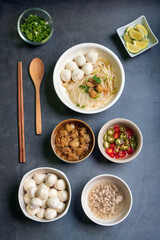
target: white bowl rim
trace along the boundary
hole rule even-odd
[[[55,168],[47,167],[38,167],[40,168],[35,168],[29,171],[23,176],[19,185],[18,195],[18,199],[20,207],[23,213],[26,217],[31,219],[31,220],[39,222],[44,223],[52,222],[58,220],[66,215],[68,211],[70,206],[72,193],[71,188],[70,182],[69,181],[67,177],[64,172],[61,171]],[[24,207],[23,209],[20,199],[21,199],[20,195],[21,197],[21,188],[23,188],[23,181],[26,176],[31,173],[36,171],[40,171],[39,170],[55,171],[55,172],[59,173],[64,177],[67,182],[69,189],[70,196],[68,202],[68,204],[66,208],[63,213],[59,216],[51,220],[43,219],[39,219],[37,216],[37,219],[33,219],[31,215],[28,214],[26,210],[24,210]]]
[[[91,43],[87,42],[88,43],[82,43],[75,45],[68,49],[61,55],[56,64],[53,71],[53,82],[54,88],[56,93],[59,98],[66,106],[74,111],[85,114],[92,114],[99,113],[106,110],[116,103],[120,97],[123,91],[125,83],[125,74],[123,66],[120,60],[114,52],[108,48],[100,44],[95,43]],[[121,84],[119,90],[117,94],[113,100],[110,103],[103,107],[98,109],[92,110],[87,110],[79,108],[72,106],[66,102],[65,102],[63,98],[57,89],[56,84],[54,79],[56,79],[55,77],[55,73],[58,65],[61,60],[65,54],[66,55],[70,50],[78,49],[76,48],[83,47],[88,47],[86,46],[91,47],[96,48],[96,47],[100,49],[108,52],[116,61],[120,69],[121,75],[122,73]]]
[[[100,151],[103,155],[104,157],[110,161],[117,163],[124,163],[129,162],[136,158],[139,154],[142,148],[143,144],[143,137],[142,133],[140,129],[135,123],[130,120],[123,118],[116,118],[114,119],[113,119],[105,123],[101,128],[98,134],[98,146]],[[122,159],[120,160],[112,158],[107,154],[108,155],[104,155],[100,148],[100,137],[101,133],[105,127],[106,125],[110,123],[112,126],[112,122],[115,121],[123,121],[132,125],[136,128],[139,133],[140,139],[140,145],[139,149],[133,158],[132,154],[130,157],[129,157],[123,160]],[[115,122],[114,124],[116,124]]]
[[[99,225],[104,226],[113,226],[118,224],[124,220],[125,220],[125,219],[129,214],[132,208],[133,202],[133,198],[132,193],[128,185],[124,180],[117,176],[112,174],[102,174],[98,175],[92,178],[87,182],[82,191],[81,198],[81,204],[84,211],[86,215],[90,220]],[[126,215],[120,220],[114,223],[101,223],[95,220],[93,220],[91,216],[86,213],[83,203],[84,193],[90,183],[95,180],[101,177],[111,177],[117,179],[125,185],[129,193],[131,201],[130,202],[129,210],[128,211]]]

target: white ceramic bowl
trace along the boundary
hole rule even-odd
[[[149,49],[157,44],[158,44],[159,41],[158,40],[151,29],[147,21],[147,20],[143,14],[142,16],[141,16],[135,20],[126,25],[121,27],[117,29],[117,33],[120,39],[126,50],[130,56],[130,57],[134,57]],[[134,28],[133,27],[138,24],[141,24],[146,28],[148,32],[148,36],[147,37],[149,40],[149,42],[146,48],[145,48],[139,52],[135,54],[131,53],[127,48],[125,44],[124,38],[123,37],[125,32],[128,27]]]
[[[112,226],[117,224],[121,222],[127,217],[131,210],[133,201],[132,194],[130,189],[126,183],[120,178],[114,175],[106,174],[101,174],[103,175],[99,175],[91,179],[85,186],[82,192],[81,199],[81,201],[82,207],[84,211],[88,218],[97,224],[104,226]],[[124,202],[122,210],[119,215],[114,218],[106,220],[101,219],[96,217],[95,216],[90,210],[88,204],[88,195],[92,187],[98,183],[102,182],[104,181],[111,182],[115,184],[121,188],[123,192],[125,197],[124,198],[125,204]]]
[[[103,125],[99,132],[98,137],[98,145],[101,152],[105,158],[113,162],[118,163],[125,163],[130,161],[137,157],[141,150],[143,145],[143,137],[141,132],[137,125],[131,121],[127,119],[119,118],[117,118],[109,121]],[[103,137],[107,130],[111,127],[116,126],[116,125],[123,126],[129,128],[133,131],[135,136],[136,136],[137,142],[137,146],[133,153],[132,154],[125,157],[126,158],[122,158],[116,159],[117,158],[112,158],[105,152],[105,148],[103,146]]]
[[[71,187],[68,179],[66,175],[61,171],[54,168],[44,167],[40,167],[42,168],[37,168],[30,171],[25,174],[22,179],[20,183],[18,194],[19,205],[20,205],[22,211],[26,217],[30,218],[30,219],[38,222],[42,222],[45,223],[55,221],[61,218],[67,214],[70,205],[71,199]],[[64,179],[67,184],[67,190],[69,193],[69,200],[67,201],[65,210],[62,213],[58,214],[56,218],[51,220],[43,219],[37,218],[39,217],[29,215],[27,211],[26,210],[26,205],[24,202],[24,198],[23,200],[24,194],[25,192],[23,187],[25,181],[31,179],[34,175],[36,173],[53,173],[55,174],[60,178]]]
[[[109,108],[118,100],[122,93],[124,87],[125,81],[125,75],[124,70],[122,64],[117,56],[109,49],[108,48],[98,44],[92,43],[83,43],[72,47],[63,53],[62,55],[57,62],[53,73],[53,82],[55,90],[57,94],[60,99],[66,106],[75,111],[78,112],[86,114],[90,114],[97,113],[101,112]],[[89,50],[94,50],[98,52],[100,56],[101,56],[109,61],[113,67],[114,70],[117,78],[118,91],[114,98],[110,103],[103,107],[99,109],[91,110],[87,110],[77,107],[70,99],[67,93],[66,94],[66,90],[62,85],[62,81],[60,77],[61,70],[65,68],[66,63],[72,60],[79,54],[86,54]]]

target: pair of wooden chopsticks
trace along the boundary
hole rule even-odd
[[[18,120],[19,136],[19,159],[20,163],[25,163],[25,144],[24,127],[24,111],[23,94],[23,86],[22,69],[22,62],[18,62]]]

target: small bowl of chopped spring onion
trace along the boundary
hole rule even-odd
[[[20,16],[18,20],[17,25],[18,32],[21,38],[28,43],[32,45],[40,45],[44,43],[49,40],[52,35],[54,29],[53,25],[53,21],[51,17],[45,10],[38,8],[31,8],[26,10],[20,15]]]

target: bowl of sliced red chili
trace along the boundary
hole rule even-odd
[[[98,137],[98,145],[100,150],[104,157],[113,162],[120,163],[125,163],[130,161],[136,158],[140,152],[142,148],[143,144],[143,137],[141,131],[137,125],[128,119],[118,118],[116,119],[111,120],[103,125],[99,132]]]

